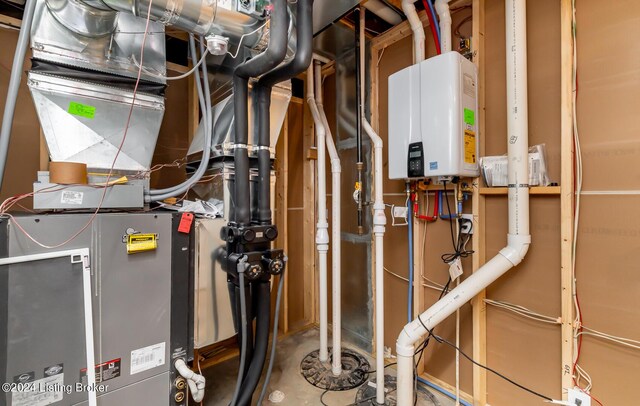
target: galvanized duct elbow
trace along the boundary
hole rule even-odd
[[[217,35],[228,37],[230,42],[237,44],[244,35],[243,44],[252,48],[264,41],[263,36],[268,32],[268,28],[257,30],[262,22],[259,18],[237,11],[228,9],[220,5],[218,0],[153,0],[149,19],[200,36]],[[76,2],[65,0],[46,0],[49,8],[60,22],[76,32],[82,33],[74,29],[79,25],[86,29],[85,35],[94,36],[86,22],[87,19],[101,23],[102,19],[110,20],[109,12],[126,12],[145,19],[149,8],[149,0],[83,0]],[[82,14],[81,10],[91,8],[93,12]],[[83,21],[77,17],[83,14]]]

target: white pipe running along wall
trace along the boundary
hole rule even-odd
[[[441,37],[441,52],[443,53],[448,52],[452,50],[452,19],[449,7],[449,0],[436,0],[434,5],[437,13],[439,17],[440,31]]]
[[[175,366],[177,371],[187,382],[189,386],[193,400],[197,403],[201,402],[204,398],[206,382],[205,378],[191,370],[182,359],[175,360]]]
[[[323,107],[322,84],[322,74],[320,64],[315,64],[315,71],[316,105],[321,117],[325,132],[325,138],[327,150],[331,161],[332,183],[332,242],[331,246],[332,254],[332,325],[333,331],[332,338],[333,342],[332,347],[332,372],[335,376],[339,376],[342,372],[341,355],[341,164],[326,115]]]
[[[310,108],[313,118],[317,141],[317,200],[317,211],[318,218],[316,236],[316,244],[319,257],[319,272],[320,338],[319,359],[322,363],[328,361],[328,316],[327,261],[329,245],[329,240],[327,216],[326,201],[326,160],[325,147],[326,131],[316,104],[314,94],[314,71],[312,62],[307,71],[307,102]]]
[[[419,17],[414,4],[416,0],[402,0],[402,9],[405,14],[406,15],[413,33],[413,38],[414,42],[413,49],[414,63],[421,63],[425,58],[425,35],[422,23]]]
[[[427,333],[506,272],[521,262],[527,253],[531,240],[529,232],[528,147],[527,63],[526,38],[526,0],[506,0],[507,100],[508,139],[509,223],[508,245],[493,258],[430,308],[404,327],[397,340],[396,347],[398,363],[397,388],[398,406],[412,406],[414,401],[414,345]]]
[[[361,110],[362,124],[374,147],[374,181],[373,230],[375,241],[375,287],[376,291],[375,300],[375,318],[376,376],[376,404],[385,404],[384,379],[385,360],[384,353],[384,238],[386,221],[385,206],[383,199],[383,141],[374,130],[366,118],[365,109],[365,54],[366,48],[365,35],[366,13],[362,12],[360,16],[360,68]]]

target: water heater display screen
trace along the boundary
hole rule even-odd
[[[417,158],[422,156],[422,151],[416,151],[414,152],[410,152],[409,157],[412,158]]]

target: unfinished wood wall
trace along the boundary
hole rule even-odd
[[[640,267],[637,256],[640,251],[640,220],[635,212],[639,206],[640,172],[640,125],[638,119],[640,108],[640,43],[628,39],[640,36],[640,2],[633,0],[620,0],[604,2],[592,0],[577,0],[578,63],[578,123],[584,163],[584,188],[578,240],[578,256],[576,268],[578,290],[585,326],[611,334],[640,340]],[[590,373],[594,382],[593,394],[606,405],[628,405],[637,403],[637,383],[640,378],[640,352],[585,335],[579,364]]]
[[[633,1],[602,2],[595,0],[577,0],[577,15],[579,89],[578,98],[578,118],[584,161],[584,191],[578,238],[577,281],[585,326],[611,334],[636,339],[640,338],[640,302],[637,292],[640,287],[640,274],[635,255],[640,247],[640,223],[632,213],[638,202],[640,174],[637,164],[639,148],[637,111],[640,107],[640,56],[636,42],[627,40],[640,34],[640,3]],[[566,128],[562,126],[562,93],[561,36],[561,0],[528,1],[529,144],[545,143],[551,181],[561,183],[561,137],[566,137]],[[533,321],[488,305],[476,315],[486,334],[486,362],[490,366],[525,385],[554,398],[562,398],[563,352],[571,347],[562,343],[560,326]],[[531,223],[532,245],[524,262],[490,287],[486,293],[487,298],[515,303],[552,317],[561,317],[563,296],[561,286],[561,251],[561,222],[572,215],[571,204],[561,213],[561,197],[556,188],[548,193],[531,195]],[[483,32],[482,45],[485,109],[480,115],[485,127],[481,140],[487,156],[506,154],[505,45],[504,0],[480,0],[473,3],[483,7],[483,25],[477,32]],[[634,384],[640,373],[640,352],[586,335],[579,362],[591,375],[594,381],[593,395],[606,405],[635,405]],[[373,114],[381,135],[387,142],[387,77],[411,63],[411,36],[398,40],[387,34],[392,44],[371,64],[377,71],[377,112]],[[507,229],[507,195],[481,192],[485,227],[476,238],[481,238],[484,258],[490,259],[505,245]],[[385,276],[387,308],[385,344],[391,347],[406,315],[406,282],[389,274]],[[490,405],[538,405],[541,400],[488,373],[486,386],[477,387],[478,405],[485,398]],[[447,248],[444,221],[427,227],[427,240],[423,272],[441,282],[447,278],[432,255]],[[406,278],[406,228],[388,228],[387,266]],[[453,385],[453,353],[447,348],[436,348],[439,352],[429,355],[424,371],[447,384]],[[404,183],[388,181],[385,186],[387,204],[404,204]],[[471,354],[470,311],[462,309],[462,348]],[[462,387],[467,394],[472,392],[469,370],[463,362]],[[421,308],[427,308],[437,297],[437,292],[426,288]],[[453,321],[453,316],[437,330],[451,339]],[[426,30],[428,54],[433,55],[430,33]],[[413,239],[422,243],[422,228]],[[408,35],[407,29],[395,33],[401,37]]]

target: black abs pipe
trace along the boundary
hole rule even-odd
[[[251,216],[250,185],[249,180],[249,160],[247,147],[248,141],[248,86],[249,78],[256,77],[273,69],[285,59],[287,48],[287,38],[288,24],[286,0],[273,0],[273,10],[271,15],[270,38],[267,50],[261,54],[237,66],[233,76],[235,128],[233,140],[234,148],[235,179],[234,184],[235,222],[241,226],[250,226]]]
[[[261,225],[268,225],[272,223],[271,212],[270,183],[270,173],[271,167],[269,146],[270,142],[270,109],[272,88],[278,83],[295,77],[306,70],[311,62],[312,56],[313,41],[312,18],[313,0],[299,0],[297,4],[297,13],[296,36],[297,40],[295,57],[289,62],[264,75],[258,82],[256,89],[258,104],[258,136],[259,184],[258,217]]]
[[[267,281],[254,282],[255,293],[258,307],[257,308],[255,342],[254,353],[248,371],[243,380],[241,388],[242,391],[237,402],[237,406],[247,406],[251,404],[253,394],[262,374],[266,358],[268,344],[270,325],[270,310],[271,304],[270,283]]]

